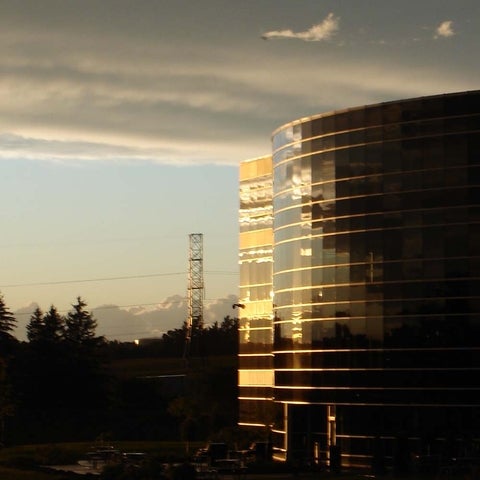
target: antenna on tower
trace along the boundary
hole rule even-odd
[[[188,361],[193,333],[197,330],[203,328],[203,309],[204,291],[203,268],[203,234],[197,233],[189,235],[189,260],[188,283],[188,316],[186,324],[186,334],[184,356],[184,361]]]

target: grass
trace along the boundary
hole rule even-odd
[[[77,443],[62,443],[43,445],[26,445],[0,449],[0,480],[61,480],[67,478],[62,473],[50,473],[39,470],[40,465],[68,465],[74,464],[83,457],[93,447],[93,442],[79,442]],[[355,471],[344,468],[340,474],[332,473],[324,469],[319,472],[310,472],[304,471],[295,473],[287,468],[276,468],[272,470],[261,469],[256,473],[254,469],[246,475],[245,480],[319,480],[370,480],[369,471]],[[185,446],[183,442],[164,441],[152,442],[113,442],[114,447],[124,452],[142,452],[161,457],[166,461],[179,461],[186,456]],[[398,476],[391,472],[386,475],[377,477],[378,480],[462,480],[466,478],[464,474],[438,475],[429,475],[413,472],[408,475]],[[190,444],[190,455],[204,445],[204,442],[195,442]],[[232,476],[222,475],[219,479],[234,480]],[[475,474],[469,478],[479,478]]]
[[[21,470],[19,469],[0,466],[0,478],[3,480],[52,480],[52,475],[47,473],[29,470]]]
[[[0,449],[0,480],[52,480],[52,478],[59,478],[59,474],[48,473],[40,471],[38,467],[44,465],[67,465],[76,463],[85,456],[86,452],[90,450],[95,446],[95,442],[78,442],[76,443],[59,443],[43,445],[25,445]],[[183,459],[186,455],[185,443],[181,442],[164,442],[113,442],[114,447],[123,452],[143,452],[154,455],[158,455],[166,459]],[[190,453],[204,445],[203,441],[190,444]]]
[[[183,358],[179,357],[149,357],[147,358],[137,358],[116,360],[112,362],[109,368],[112,374],[120,378],[130,378],[170,374],[186,374],[186,364]],[[237,358],[233,356],[219,356],[199,358],[191,358],[189,361],[189,370],[201,370],[211,365],[227,367],[236,366]]]
[[[102,444],[94,442],[77,442],[73,443],[60,443],[40,445],[25,445],[0,449],[0,464],[7,465],[14,463],[28,462],[40,464],[63,464],[74,463],[83,457],[87,451],[96,446],[100,447]],[[116,441],[111,443],[119,450],[125,452],[143,452],[168,458],[170,457],[181,458],[185,457],[185,443],[176,441],[132,441],[118,442]],[[205,442],[192,442],[190,445],[190,453],[203,446]]]

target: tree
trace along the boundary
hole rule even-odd
[[[220,328],[224,331],[228,333],[233,333],[235,337],[238,330],[238,325],[239,323],[238,318],[233,318],[228,315],[226,316],[225,316],[221,324]]]
[[[64,317],[59,314],[55,306],[52,305],[49,311],[45,314],[44,319],[44,335],[47,340],[54,342],[59,342],[64,339],[65,331],[65,321]]]
[[[99,337],[95,337],[95,331],[97,326],[97,322],[92,315],[86,308],[87,304],[81,297],[77,297],[77,303],[72,306],[74,310],[68,313],[65,322],[65,332],[64,336],[66,340],[76,345],[93,346],[104,338]]]
[[[41,336],[42,329],[44,324],[43,313],[41,309],[38,306],[33,313],[28,324],[26,328],[27,332],[27,337],[30,342],[35,341]]]
[[[3,444],[5,440],[5,422],[7,417],[12,415],[13,409],[13,405],[11,401],[9,376],[8,375],[8,368],[12,353],[13,348],[16,340],[12,333],[16,325],[16,319],[6,306],[3,295],[0,294],[0,444]]]
[[[15,441],[21,442],[27,439],[34,442],[60,441],[69,438],[84,439],[105,430],[104,425],[107,420],[107,411],[110,389],[110,380],[104,367],[103,346],[103,338],[95,336],[96,321],[87,309],[86,303],[79,296],[72,310],[66,317],[59,314],[53,304],[45,315],[38,309],[33,313],[28,326],[28,343],[23,344],[15,363],[15,391],[18,406],[14,431],[16,436]]]
[[[0,342],[1,350],[5,351],[4,348],[10,344],[15,341],[15,339],[11,332],[15,329],[16,325],[16,320],[12,313],[7,308],[2,294],[0,294]]]
[[[64,325],[65,321],[63,317],[58,312],[56,308],[52,305],[49,310],[45,315],[38,306],[30,318],[30,322],[27,326],[27,337],[30,342],[37,342],[58,343],[63,340],[65,329]]]
[[[12,416],[14,411],[14,406],[11,400],[11,391],[10,386],[7,380],[6,369],[7,371],[6,364],[0,357],[0,448],[4,446],[6,438],[6,422],[7,418]]]
[[[178,397],[171,401],[168,408],[168,412],[179,419],[179,431],[181,439],[185,444],[186,451],[188,454],[190,442],[196,439],[197,430],[200,418],[200,406],[197,402],[198,399],[191,395],[187,395]]]

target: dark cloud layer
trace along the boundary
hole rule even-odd
[[[0,20],[0,55],[2,59],[0,86],[0,133],[15,136],[24,147],[16,153],[31,158],[65,160],[77,158],[121,159],[129,158],[165,163],[236,163],[243,158],[256,156],[268,150],[270,133],[285,122],[322,111],[395,98],[475,88],[479,68],[464,59],[473,53],[475,25],[457,18],[460,5],[454,10],[445,3],[435,3],[437,9],[415,3],[415,18],[411,16],[412,1],[394,8],[376,0],[363,9],[353,9],[340,2],[289,1],[241,2],[210,0],[203,2],[139,0],[133,3],[125,0],[43,1],[2,1]],[[465,17],[473,18],[480,9],[473,0],[461,0]],[[286,42],[264,42],[259,37],[266,31],[282,34]],[[12,150],[0,144],[0,157],[12,157]],[[290,42],[287,38],[311,40],[317,38],[330,41]],[[318,22],[312,25],[313,14]]]

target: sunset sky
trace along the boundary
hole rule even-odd
[[[52,304],[66,310],[79,294],[91,305],[152,306],[174,295],[187,295],[188,233],[204,233],[204,263],[207,303],[237,293],[238,162],[269,153],[271,132],[285,122],[329,110],[410,97],[480,88],[480,2],[476,0],[424,0],[396,2],[381,0],[134,0],[0,0],[0,219],[2,223],[0,289],[12,311],[36,302],[45,310]]]

